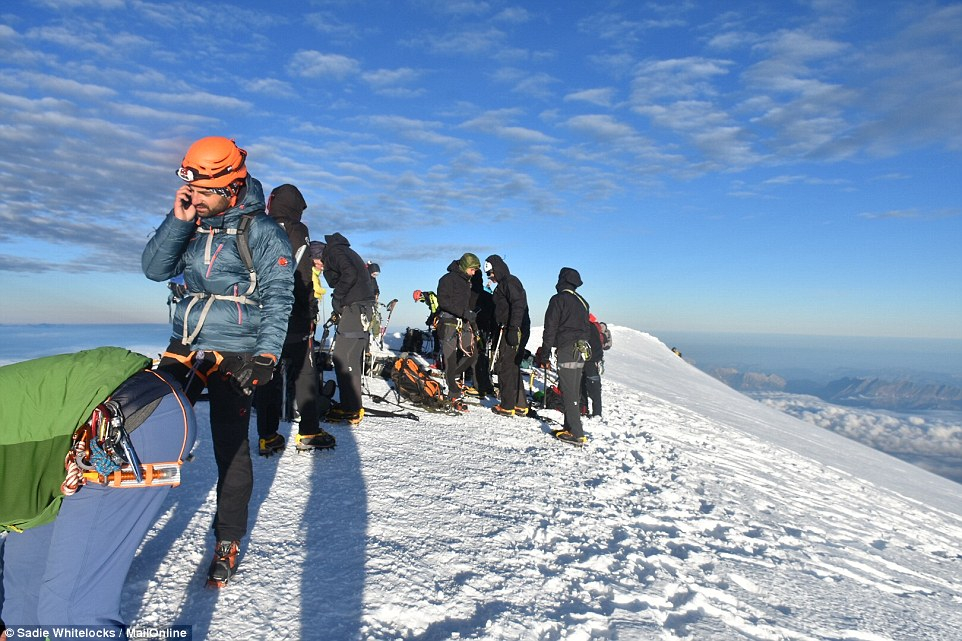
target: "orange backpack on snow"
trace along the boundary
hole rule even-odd
[[[444,398],[440,383],[431,377],[421,364],[416,360],[410,357],[399,357],[394,363],[390,376],[400,396],[417,405],[432,411],[446,409],[447,404]]]

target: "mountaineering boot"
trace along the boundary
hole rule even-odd
[[[273,435],[259,439],[259,456],[269,457],[276,453],[282,452],[285,448],[286,443],[282,434],[274,433]]]
[[[587,436],[581,436],[579,437],[566,430],[561,430],[553,432],[554,437],[564,442],[575,445],[581,446],[587,444]]]
[[[337,420],[341,420],[354,414],[356,410],[349,410],[337,404],[333,404],[329,409],[327,415],[330,418]]]
[[[356,410],[350,410],[339,407],[331,407],[324,419],[329,422],[346,422],[352,425],[358,425],[364,417],[364,411],[363,407]]]
[[[314,434],[297,434],[296,439],[295,446],[298,451],[304,451],[328,449],[333,449],[336,444],[335,437],[321,428],[318,428],[318,432]]]
[[[344,409],[340,405],[334,404],[330,406],[323,420],[330,422],[339,422],[344,420],[354,412]]]
[[[528,406],[516,406],[514,409],[515,415],[524,417],[528,414],[529,410]]]
[[[209,569],[207,585],[213,588],[225,587],[237,570],[237,557],[239,550],[239,541],[218,541],[215,548],[214,558]]]
[[[492,411],[496,414],[503,416],[508,416],[512,417],[515,416],[515,409],[508,409],[501,407],[499,404],[492,407]]]

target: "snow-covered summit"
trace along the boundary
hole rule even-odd
[[[339,442],[335,452],[304,455],[288,450],[279,458],[256,460],[251,532],[234,583],[220,592],[205,590],[203,578],[211,549],[214,467],[206,431],[180,487],[136,559],[124,597],[132,623],[144,626],[192,625],[195,639],[564,639],[957,640],[962,626],[962,502],[958,485],[755,402],[687,364],[651,335],[613,326],[614,348],[605,354],[604,418],[585,421],[591,444],[582,450],[551,439],[547,427],[531,419],[498,417],[480,405],[459,417],[422,413],[420,421],[369,417],[357,428],[331,427]],[[369,380],[372,393],[384,393],[384,381]]]

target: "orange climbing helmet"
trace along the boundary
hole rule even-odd
[[[234,140],[224,137],[212,136],[200,139],[191,145],[183,159],[181,167],[175,172],[182,180],[195,186],[205,188],[229,188],[235,193],[243,183],[248,174],[245,164],[247,152],[237,146]]]

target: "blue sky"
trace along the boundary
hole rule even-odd
[[[823,0],[762,2],[515,2],[456,0],[195,3],[122,0],[13,0],[0,6],[0,233],[1,322],[166,322],[166,288],[141,276],[138,258],[149,235],[169,209],[179,181],[173,172],[191,141],[206,135],[228,135],[249,151],[249,168],[268,190],[287,181],[300,187],[309,205],[305,219],[315,239],[339,230],[365,258],[380,263],[382,297],[400,299],[391,327],[420,326],[428,309],[410,298],[413,289],[434,289],[450,261],[466,251],[501,254],[527,287],[534,324],[540,323],[561,266],[575,267],[586,281],[582,291],[600,318],[636,329],[962,338],[962,3]]]

